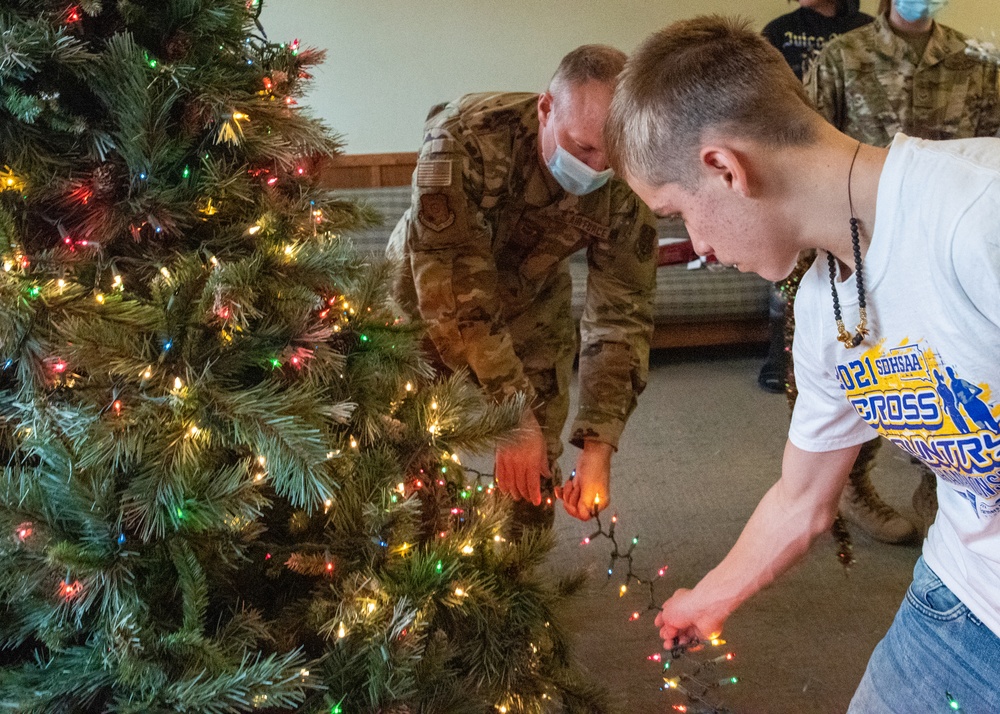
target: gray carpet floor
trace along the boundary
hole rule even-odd
[[[660,603],[677,587],[691,587],[729,550],[761,496],[776,481],[789,418],[785,397],[762,392],[755,383],[761,355],[731,350],[707,352],[665,352],[653,355],[649,384],[630,422],[613,463],[612,508],[619,516],[618,534],[641,539],[634,552],[636,572],[651,572],[665,564],[670,568],[655,590]],[[737,675],[739,683],[715,691],[721,704],[733,712],[788,714],[844,713],[871,652],[888,627],[908,584],[920,547],[884,545],[854,533],[855,566],[846,575],[837,558],[833,538],[822,539],[803,563],[749,602],[728,621],[723,637],[736,658],[708,679]],[[591,586],[573,603],[568,618],[577,635],[578,652],[594,677],[612,690],[626,712],[669,712],[684,699],[660,690],[661,666],[646,657],[661,650],[651,611],[632,623],[628,615],[650,603],[648,595],[634,589],[619,598],[624,568],[609,580],[605,574],[611,548],[607,540],[581,546],[580,541],[593,529],[558,510],[556,524],[559,544],[550,556],[553,573],[581,567],[592,570]],[[880,453],[874,482],[885,499],[915,520],[910,498],[919,478],[907,458],[887,444]],[[568,474],[577,453],[571,446],[561,463]]]

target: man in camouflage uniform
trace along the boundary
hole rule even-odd
[[[812,64],[805,79],[806,91],[818,110],[838,129],[867,145],[887,146],[897,132],[926,139],[956,139],[996,135],[1000,127],[1000,90],[997,65],[966,55],[966,36],[933,20],[934,13],[946,4],[944,0],[882,0],[874,23],[831,39]],[[882,542],[897,543],[912,541],[918,533],[911,523],[881,499],[870,481],[870,471],[882,439],[875,439],[863,445],[841,500],[841,513],[856,525]],[[913,496],[914,509],[925,521],[932,521],[937,509],[935,475],[923,465],[921,482]],[[789,302],[789,337],[794,329],[793,296],[799,280],[813,260],[810,255],[802,260],[784,286]],[[789,368],[788,383],[790,400],[795,398],[794,376]]]
[[[995,135],[1000,127],[1000,101],[997,66],[966,55],[965,35],[928,17],[916,22],[907,21],[885,0],[884,9],[871,24],[840,36],[829,42],[812,65],[805,81],[808,92],[818,110],[837,128],[864,143],[876,146],[887,146],[898,131],[919,138],[942,140]]]
[[[580,327],[580,406],[569,441],[582,449],[573,476],[562,491],[565,509],[585,521],[594,505],[608,505],[611,454],[646,382],[656,264],[654,217],[622,180],[609,177],[603,146],[603,128],[617,75],[624,65],[625,54],[610,47],[587,45],[566,55],[545,93],[474,93],[431,111],[414,176],[412,202],[391,236],[386,255],[399,267],[393,294],[404,311],[425,321],[439,361],[452,370],[467,367],[481,386],[498,401],[520,392],[529,398],[520,440],[497,451],[497,486],[516,500],[514,524],[551,525],[555,491],[561,483],[557,460],[562,452],[561,432],[568,414],[570,380],[577,343],[571,303],[570,255],[585,247],[588,265],[586,304]]]

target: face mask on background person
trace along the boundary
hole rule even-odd
[[[915,22],[927,19],[932,19],[941,9],[947,5],[948,0],[895,0],[895,8],[900,17],[909,22]]]
[[[613,175],[613,170],[609,168],[603,171],[596,171],[564,149],[557,142],[555,150],[547,162],[547,166],[552,175],[564,190],[575,195],[585,195],[602,187]]]

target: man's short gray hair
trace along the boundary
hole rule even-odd
[[[598,44],[589,44],[578,47],[567,54],[561,61],[549,84],[549,92],[555,97],[568,87],[581,85],[593,81],[612,85],[626,64],[627,55],[622,51],[610,46]]]

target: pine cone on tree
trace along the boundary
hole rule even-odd
[[[90,187],[94,198],[98,200],[105,200],[114,197],[116,191],[120,190],[122,183],[120,179],[120,170],[113,164],[106,162],[95,167],[90,174]]]
[[[192,47],[192,41],[189,35],[182,32],[178,32],[171,36],[164,44],[165,60],[171,63],[177,62],[189,55]]]

